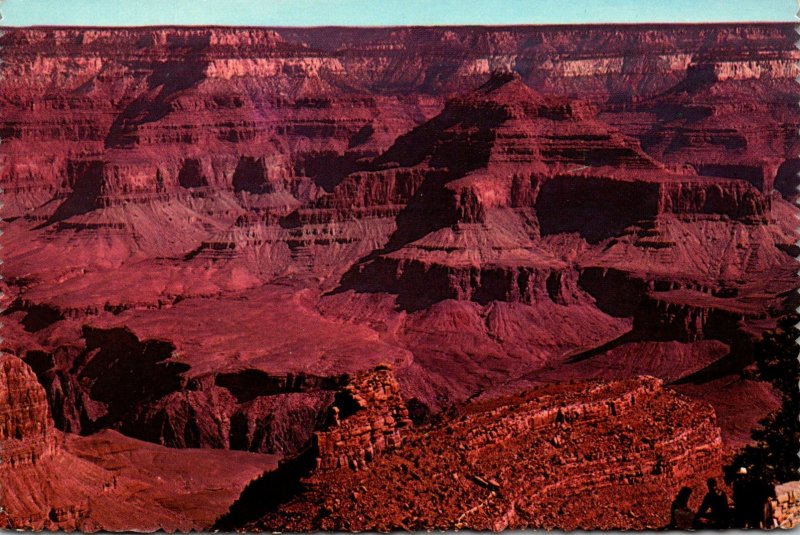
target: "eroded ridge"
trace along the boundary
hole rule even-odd
[[[668,523],[669,500],[681,485],[701,482],[706,474],[718,472],[722,457],[721,438],[713,410],[705,404],[693,402],[664,387],[661,381],[650,376],[610,382],[589,382],[537,387],[520,394],[469,402],[446,414],[437,423],[405,429],[403,443],[376,456],[371,463],[334,469],[310,469],[300,478],[296,497],[277,503],[260,518],[238,525],[250,529],[283,529],[295,531],[333,530],[452,529],[468,527],[473,529],[615,527],[657,528]],[[342,436],[342,442],[359,445],[359,438]]]
[[[57,448],[57,436],[44,390],[38,382],[35,375],[28,365],[19,359],[8,355],[0,355],[0,454],[1,468],[8,470],[23,465],[31,465],[46,457],[53,455]]]

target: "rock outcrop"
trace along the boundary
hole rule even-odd
[[[391,366],[382,364],[374,368],[345,377],[343,383],[325,412],[325,418],[318,423],[311,439],[300,452],[281,461],[277,469],[251,482],[226,513],[216,520],[213,528],[229,531],[258,520],[261,515],[272,510],[291,499],[323,474],[336,474],[343,471],[354,472],[366,469],[376,458],[401,446],[406,435],[411,434],[409,412]]]
[[[29,367],[17,357],[2,355],[0,359],[0,412],[2,419],[0,438],[0,524],[3,528],[95,531],[100,530],[176,530],[207,529],[250,480],[276,465],[276,457],[238,452],[204,452],[200,450],[172,450],[128,438],[112,431],[104,431],[89,438],[60,433],[54,428],[44,390]],[[203,507],[198,508],[196,501],[202,497]]]
[[[265,514],[260,520],[240,526],[252,529],[331,530],[456,529],[468,526],[474,529],[539,528],[658,528],[668,523],[670,494],[686,482],[701,487],[704,475],[718,472],[722,459],[721,441],[713,411],[709,406],[692,402],[664,388],[660,381],[646,377],[608,383],[585,383],[540,387],[514,396],[482,399],[466,404],[433,425],[409,430],[403,445],[379,457],[362,471],[318,471],[307,477],[298,495]]]
[[[775,486],[775,498],[771,500],[771,504],[773,512],[773,517],[777,527],[790,529],[800,525],[800,482],[795,481]]]
[[[19,359],[8,355],[0,355],[0,459],[3,465],[12,470],[19,466],[35,464],[40,460],[53,455],[57,448],[58,437],[53,424],[45,392],[30,367]]]
[[[385,449],[401,445],[403,429],[411,424],[407,408],[401,396],[400,388],[390,366],[382,366],[349,379],[343,389],[337,393],[333,404],[329,407],[327,429],[314,432],[312,447],[317,470],[343,469],[348,468],[356,470],[363,467]]]

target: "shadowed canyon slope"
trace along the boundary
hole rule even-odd
[[[225,511],[229,504],[250,480],[275,467],[275,456],[248,453],[201,450],[176,450],[131,439],[109,430],[87,437],[64,434],[54,428],[44,391],[30,368],[18,358],[5,355],[0,358],[0,400],[2,404],[0,439],[3,512],[0,516],[0,526],[36,529],[60,529],[89,531],[104,530],[188,530],[205,528]]]
[[[0,184],[3,189],[3,350],[25,362],[41,384],[62,449],[102,469],[91,450],[132,459],[185,451],[240,450],[301,460],[355,376],[377,366],[390,367],[410,426],[432,426],[431,436],[451,433],[432,421],[454,405],[481,429],[495,413],[468,400],[503,397],[498,406],[523,406],[527,390],[574,380],[634,389],[642,376],[659,378],[653,409],[712,405],[721,432],[715,460],[748,442],[751,427],[780,403],[777,392],[752,374],[751,343],[796,305],[797,96],[795,32],[789,24],[471,28],[264,28],[10,29],[0,39],[3,57],[0,85]],[[212,517],[153,517],[153,525],[209,527],[234,498]],[[256,468],[264,460],[243,461],[231,451],[213,451],[218,458]],[[528,510],[506,495],[491,510]],[[701,434],[704,423],[688,418],[686,434]],[[393,468],[379,468],[370,484],[380,486]],[[479,526],[493,528],[502,514],[491,513]],[[586,518],[619,527],[619,517]],[[647,426],[637,411],[625,425]],[[403,527],[406,512],[398,512],[390,527]],[[398,445],[387,467],[407,453]],[[705,465],[685,477],[714,473]]]

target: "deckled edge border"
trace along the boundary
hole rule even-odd
[[[795,13],[795,31],[796,35],[800,36],[800,0],[798,2],[798,9]],[[798,280],[798,287],[797,292],[800,293],[800,256],[796,256],[798,272],[796,272]],[[800,336],[794,340],[798,348],[798,361],[800,361]],[[800,237],[800,215],[796,217],[798,225],[796,228],[796,235]],[[795,325],[795,334],[800,334],[800,323]],[[800,50],[800,37],[794,43],[796,48]],[[800,60],[794,65],[800,73]],[[797,444],[797,455],[800,459],[800,444]],[[795,79],[796,83],[800,84],[800,74]],[[800,139],[800,128],[795,132]],[[800,191],[800,180],[795,190]],[[800,198],[794,202],[800,207]],[[800,110],[800,98],[796,104]],[[800,238],[794,245],[800,246]],[[800,170],[795,177],[800,179]],[[797,386],[800,391],[800,379]],[[800,313],[800,306],[795,310]],[[800,91],[795,94],[800,95]],[[800,158],[800,153],[796,155]]]
[[[0,224],[3,220],[3,209],[5,205],[5,192],[0,182]],[[5,33],[2,27],[6,22],[2,9],[2,5],[4,0],[0,0],[0,39]],[[6,513],[2,504],[5,503],[4,496],[4,487],[1,479],[0,482],[0,514]],[[7,296],[2,290],[2,286],[0,286],[0,314],[6,309],[5,303]],[[3,263],[2,254],[4,246],[0,240],[0,268],[2,268]],[[3,59],[0,52],[0,81],[4,76],[2,70]],[[3,463],[3,452],[0,448],[0,463]],[[2,274],[2,270],[0,270],[0,285],[4,279]],[[4,339],[0,333],[0,344],[4,343]],[[0,320],[0,331],[3,329],[4,325]],[[0,157],[0,173],[2,170],[2,160]],[[0,237],[1,239],[4,231],[0,228]],[[4,140],[0,136],[0,146]]]
[[[798,10],[795,14],[795,32],[799,38],[794,42],[796,49],[800,50],[800,0],[798,0]],[[3,27],[7,22],[3,13],[3,5],[4,0],[0,0],[0,38],[5,34]],[[0,224],[3,220],[2,215],[2,211],[5,205],[5,193],[0,183]],[[0,314],[5,310],[6,294],[0,288]],[[0,240],[0,281],[4,280],[1,268],[3,264],[2,253],[4,246]],[[798,270],[796,273],[798,280],[798,287],[796,291],[800,294],[800,255],[796,257],[798,265]],[[2,496],[3,488],[2,481],[0,481],[0,513],[5,512],[2,505]],[[795,341],[798,348],[798,360],[800,363],[800,335]],[[800,216],[797,216],[798,225],[795,230],[800,237]],[[795,325],[796,333],[800,333],[800,322]],[[800,74],[794,79],[800,86]],[[3,63],[2,54],[0,49],[0,67]],[[800,73],[800,60],[795,65]],[[800,459],[800,444],[798,444],[798,450],[797,455]],[[800,248],[800,238],[794,243]],[[4,324],[0,321],[0,331],[4,328]],[[796,132],[800,140],[800,127]],[[0,159],[0,173],[2,170],[2,159]],[[2,463],[2,452],[0,449],[0,463]],[[796,103],[800,110],[800,98]],[[800,198],[794,203],[800,206]],[[0,333],[0,345],[4,340]],[[800,192],[800,184],[797,185],[796,190]],[[3,235],[3,231],[0,228],[0,239]],[[0,79],[3,78],[2,70],[0,70]],[[4,140],[0,136],[0,146]],[[800,306],[795,310],[800,314]],[[797,178],[800,179],[800,172],[797,172]],[[798,388],[800,391],[800,381],[798,381]],[[800,158],[800,152],[796,155]],[[0,530],[1,533],[6,530]]]

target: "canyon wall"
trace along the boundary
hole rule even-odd
[[[2,411],[0,485],[0,527],[14,529],[80,530],[90,532],[101,530],[180,530],[207,529],[249,481],[277,464],[273,457],[239,453],[222,455],[194,450],[172,450],[130,439],[110,430],[85,438],[61,433],[54,428],[44,390],[29,367],[17,357],[2,355],[0,359],[0,396]],[[198,499],[203,501],[203,508],[197,508]]]
[[[703,460],[717,455],[716,431],[690,414],[691,403],[713,403],[726,454],[750,440],[749,430],[777,404],[775,391],[749,374],[751,343],[796,306],[798,99],[795,36],[791,23],[572,27],[422,28],[9,28],[0,39],[3,58],[0,82],[0,185],[3,189],[3,350],[28,365],[44,389],[6,391],[35,401],[26,414],[6,410],[5,440],[17,445],[19,466],[59,450],[46,439],[28,447],[24,433],[66,434],[65,448],[88,462],[86,480],[101,486],[109,477],[91,458],[96,447],[118,459],[133,451],[193,452],[190,459],[238,459],[247,467],[214,498],[214,511],[227,510],[226,498],[263,470],[261,453],[295,459],[270,478],[303,486],[297,473],[367,471],[381,455],[408,448],[409,420],[422,424],[469,400],[570,380],[622,381],[659,411],[667,399],[686,419],[684,452]],[[500,501],[476,526],[523,525],[526,505]],[[462,436],[484,441],[468,430],[523,425],[495,412],[483,419],[467,417]],[[652,481],[616,455],[620,445],[608,443],[615,478]],[[577,446],[559,467],[576,463],[575,489],[584,489],[588,452]],[[557,412],[512,404],[550,430],[563,429]],[[152,517],[163,526],[208,526],[213,519],[190,519],[185,513]],[[657,455],[682,457],[662,440],[637,459],[655,471]],[[624,382],[642,374],[675,383],[695,401],[686,401],[653,381]],[[600,401],[576,437],[615,415]],[[55,512],[57,526],[75,525],[77,514]],[[615,402],[620,422],[639,413]],[[478,488],[498,492],[482,474]],[[47,399],[53,424],[43,423]],[[116,526],[110,513],[98,526]],[[404,512],[393,527],[409,524]]]
[[[216,380],[242,373],[234,383],[268,382],[297,373],[285,348],[269,341],[270,333],[287,330],[287,319],[276,312],[261,320],[255,309],[291,305],[301,321],[292,338],[316,364],[303,376],[335,383],[340,373],[392,361],[409,394],[435,410],[484,388],[487,370],[475,360],[498,354],[497,376],[522,376],[533,368],[618,340],[736,340],[793,303],[791,165],[797,121],[791,25],[702,26],[328,29],[249,28],[9,29],[1,39],[4,55],[1,183],[6,191],[4,292],[9,296],[7,350],[29,360],[46,387],[59,429],[87,433],[109,426],[166,445],[230,447],[277,452],[292,452],[311,435],[281,423],[295,418],[306,427],[319,419],[331,390],[303,387],[235,394]],[[160,380],[130,388],[125,401],[99,383],[88,393],[75,381],[74,358],[103,363],[110,353],[84,336],[98,329],[127,329],[148,347],[122,343],[126,355],[142,354]],[[265,331],[227,322],[241,307],[252,307],[248,322],[265,324]],[[449,335],[440,329],[458,317],[470,324]],[[633,287],[626,310],[607,304]],[[652,293],[663,286],[699,290],[682,294]],[[524,325],[549,325],[544,335],[526,335]],[[205,421],[200,407],[218,407],[219,417]],[[94,384],[96,373],[89,365],[77,374]],[[206,322],[208,332],[191,328],[193,316]],[[593,329],[555,329],[564,322]],[[249,334],[233,341],[228,333],[243,329]],[[335,348],[331,341],[341,333],[346,342]]]

